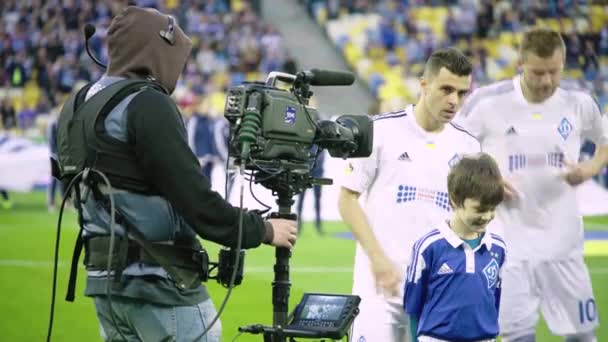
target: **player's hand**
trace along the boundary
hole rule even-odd
[[[518,197],[518,193],[511,183],[506,180],[503,180],[504,191],[505,199],[508,201],[516,200]]]
[[[375,278],[377,291],[389,297],[395,297],[399,295],[402,276],[397,267],[392,261],[385,256],[381,256],[372,261],[371,267]]]
[[[568,184],[572,186],[576,186],[583,183],[597,174],[599,171],[591,159],[586,161],[576,164],[563,161],[566,168],[566,172],[562,173],[562,177]]]
[[[269,219],[268,222],[271,223],[273,231],[273,238],[271,244],[276,247],[281,247],[292,248],[295,244],[297,237],[297,225],[296,221],[292,220],[282,219]]]

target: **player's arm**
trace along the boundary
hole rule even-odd
[[[361,206],[359,201],[360,193],[342,186],[339,198],[338,205],[340,214],[344,222],[350,227],[356,240],[360,243],[371,263],[372,270],[376,278],[377,286],[391,296],[395,296],[399,294],[399,284],[401,281],[401,276],[396,266],[386,255],[375,236],[371,228],[366,214]]]
[[[582,138],[593,141],[596,145],[596,150],[592,159],[573,165],[567,164],[567,170],[563,178],[571,185],[575,186],[584,182],[600,173],[603,168],[608,164],[608,119],[606,115],[602,115],[596,102],[588,95],[581,96],[582,120]]]
[[[416,247],[420,247],[418,243],[415,243],[413,248],[411,260],[406,273],[407,277],[405,285],[403,304],[404,309],[408,314],[410,318],[410,332],[412,337],[411,340],[416,342],[417,338],[418,322],[423,309],[426,297],[429,273],[427,265],[431,265],[431,261],[426,259],[427,257]]]

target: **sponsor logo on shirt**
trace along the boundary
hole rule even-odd
[[[564,156],[563,152],[551,152],[544,154],[514,154],[508,156],[509,168],[510,172],[521,169],[528,168],[542,167],[547,166],[559,168],[563,167],[564,163]]]
[[[409,161],[407,162],[411,161],[411,160],[408,153],[407,152],[403,152],[398,158],[399,161]]]
[[[504,133],[507,135],[517,135],[517,132],[513,126],[512,126]]]
[[[488,288],[493,288],[496,284],[498,279],[499,267],[498,262],[495,260],[497,259],[493,259],[484,267],[483,272],[486,278],[488,284]]]
[[[441,275],[450,274],[454,272],[451,268],[447,263],[443,263],[436,274]]]
[[[560,123],[557,130],[565,141],[573,130],[573,126],[572,125],[568,120],[567,118],[563,118]]]
[[[414,201],[420,201],[433,203],[443,209],[447,211],[451,211],[449,203],[449,197],[447,192],[421,188],[415,186],[405,185],[398,185],[396,203],[404,203]]]

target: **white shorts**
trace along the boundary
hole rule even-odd
[[[537,323],[539,319],[539,307],[548,326],[553,334],[562,336],[589,332],[599,325],[597,308],[593,294],[590,275],[582,257],[555,261],[529,262],[507,262],[503,269],[502,297],[499,317],[500,329],[504,341],[517,338],[535,333]]]
[[[371,295],[361,296],[362,300],[359,306],[360,312],[356,318],[351,328],[350,339],[351,342],[373,342],[377,341],[396,342],[411,342],[411,336],[409,322],[409,318],[400,304],[386,301],[383,296]]]

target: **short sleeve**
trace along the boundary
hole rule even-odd
[[[376,128],[374,128],[374,144],[371,156],[364,158],[353,158],[344,160],[341,174],[338,178],[338,181],[341,186],[350,190],[360,193],[366,192],[376,176],[379,163],[380,145]]]
[[[601,114],[599,107],[595,100],[588,93],[583,93],[579,96],[581,105],[582,135],[583,140],[588,139],[598,145],[604,145],[608,144],[608,120],[605,115]]]

